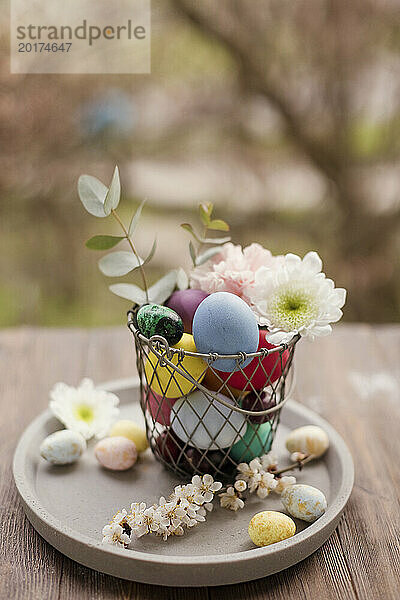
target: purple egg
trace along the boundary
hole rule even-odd
[[[184,326],[184,332],[192,334],[192,328],[193,318],[196,311],[201,302],[208,296],[208,294],[199,289],[187,289],[183,290],[175,291],[170,297],[166,303],[167,307],[175,311],[182,319]]]

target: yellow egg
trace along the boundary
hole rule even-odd
[[[293,536],[296,531],[296,526],[293,520],[288,516],[283,513],[272,511],[262,511],[253,516],[249,524],[248,531],[250,537],[254,544],[258,546],[266,546],[283,540]]]
[[[138,453],[145,451],[149,446],[145,430],[139,426],[135,422],[128,420],[120,420],[113,425],[110,432],[110,437],[114,437],[117,436],[127,438],[132,441],[135,445]]]
[[[177,398],[185,395],[191,392],[195,387],[189,379],[179,374],[167,365],[163,366],[160,365],[156,356],[150,352],[145,365],[145,372],[148,383],[153,391],[160,395],[169,398]],[[200,382],[203,378],[207,369],[207,365],[201,358],[185,356],[181,361],[177,353],[173,355],[172,362],[184,371],[187,371],[195,380]],[[193,336],[184,332],[182,339],[172,348],[181,348],[190,352],[197,352]]]

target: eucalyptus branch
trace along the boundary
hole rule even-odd
[[[111,213],[117,221],[121,227],[125,235],[125,237],[133,252],[137,260],[138,260],[139,268],[141,275],[146,296],[146,302],[150,301],[149,300],[148,291],[148,286],[145,273],[142,262],[136,250],[132,240],[129,235],[129,233],[119,216],[116,210],[112,208]]]

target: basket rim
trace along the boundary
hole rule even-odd
[[[146,338],[135,325],[134,316],[134,310],[130,309],[127,313],[127,325],[132,334],[151,349],[156,344],[160,344],[165,347],[166,353],[171,355],[178,354],[182,356],[195,357],[201,358],[211,364],[217,360],[236,360],[240,363],[250,358],[252,359],[257,357],[264,358],[269,355],[282,352],[295,345],[300,339],[300,334],[295,334],[289,342],[280,344],[270,349],[264,349],[251,353],[240,352],[235,354],[203,353],[187,351],[181,348],[175,348],[169,345],[168,341],[164,337],[156,335],[150,338]]]

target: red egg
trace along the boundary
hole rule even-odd
[[[272,353],[267,356],[260,362],[259,358],[254,358],[243,370],[244,374],[240,371],[234,372],[230,378],[230,373],[219,371],[217,372],[224,381],[229,380],[229,385],[240,390],[261,390],[266,386],[276,381],[282,375],[282,369],[286,364],[289,357],[289,350],[285,350],[281,357],[279,352]],[[266,340],[266,336],[268,335],[268,331],[264,330],[259,330],[259,340],[258,351],[264,348],[271,349],[275,347]],[[251,378],[251,383],[247,380]]]
[[[148,393],[144,395],[143,401],[145,407],[151,415],[153,419],[157,422],[167,426],[170,425],[170,414],[172,406],[176,402],[177,398],[164,398],[150,389],[148,389]]]

